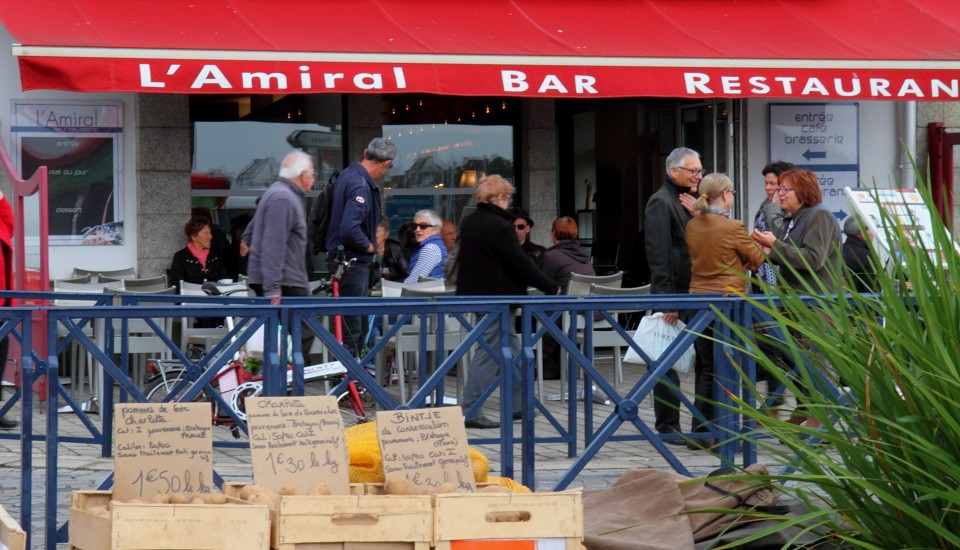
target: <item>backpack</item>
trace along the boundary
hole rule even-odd
[[[310,237],[313,244],[313,250],[315,254],[324,253],[328,251],[326,246],[327,236],[332,215],[332,211],[334,195],[334,185],[340,173],[336,171],[330,178],[320,189],[320,191],[311,211],[311,230]]]

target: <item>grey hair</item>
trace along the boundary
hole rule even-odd
[[[368,145],[366,151],[365,158],[369,160],[380,162],[384,162],[395,158],[397,151],[396,145],[392,141],[381,137],[373,139]]]
[[[430,224],[436,227],[440,227],[442,224],[442,220],[438,214],[434,210],[430,209],[426,209],[418,211],[415,215],[413,219],[419,218],[423,218],[427,219]]]
[[[297,149],[284,156],[278,176],[287,179],[295,179],[300,176],[303,172],[310,171],[313,161],[311,156],[301,150]]]
[[[682,167],[685,157],[689,156],[693,156],[699,159],[700,155],[697,151],[684,147],[678,147],[671,151],[666,160],[665,165],[665,172],[668,177],[671,176],[670,170],[673,168]]]

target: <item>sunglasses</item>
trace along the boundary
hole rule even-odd
[[[427,223],[419,223],[414,225],[421,230],[427,230],[428,228],[437,227],[436,225],[432,225]]]
[[[520,223],[522,224],[516,224],[515,227],[518,230],[523,230],[527,228],[527,224],[526,224]]]

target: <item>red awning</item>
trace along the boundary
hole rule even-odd
[[[960,0],[563,0],[475,0],[471,2],[438,2],[434,0],[352,0],[348,2],[313,0],[0,0],[0,21],[15,38],[23,90],[124,91],[155,93],[414,93],[540,97],[770,97],[775,98],[948,100],[960,98]]]

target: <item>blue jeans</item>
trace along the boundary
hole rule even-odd
[[[369,275],[370,266],[366,264],[354,263],[343,275],[339,284],[339,295],[343,297],[364,297],[368,295]],[[343,347],[355,357],[359,358],[365,336],[363,329],[363,315],[343,316]],[[335,273],[338,266],[334,263],[328,262],[327,266],[331,273]]]
[[[469,368],[469,374],[464,388],[463,399],[463,407],[464,413],[475,404],[487,387],[497,379],[499,368],[498,358],[492,356],[480,345],[472,358]],[[496,351],[500,351],[500,322],[494,322],[482,332],[481,339]],[[519,354],[521,347],[520,339],[511,321],[509,331],[511,353],[515,357]],[[512,387],[512,395],[513,411],[516,413],[521,411],[521,390],[518,383],[514,383]],[[478,409],[468,420],[475,420],[482,415],[482,409]]]

